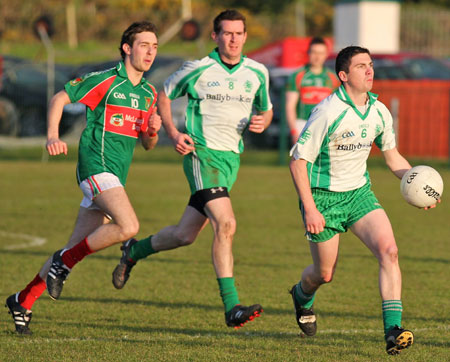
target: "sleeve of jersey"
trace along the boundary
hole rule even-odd
[[[187,61],[174,73],[165,81],[164,86],[164,91],[168,98],[172,100],[184,96],[187,92],[189,88],[192,84],[198,77],[201,73],[201,68],[199,68],[199,61]]]
[[[384,124],[384,128],[381,134],[377,136],[375,140],[375,144],[379,147],[381,151],[386,151],[392,149],[396,147],[396,139],[392,116],[388,109],[383,106],[380,111],[381,116]]]
[[[327,70],[327,74],[328,76],[331,81],[333,90],[337,89],[340,85],[340,81],[339,80],[335,74],[335,73],[330,70]]]
[[[89,74],[79,78],[72,80],[65,85],[65,89],[72,103],[79,102],[84,104],[92,110],[94,110],[103,98],[114,81],[116,76],[114,75],[97,74],[93,75]]]
[[[258,112],[264,112],[269,110],[273,108],[271,101],[269,91],[269,76],[268,71],[266,67],[262,66],[261,69],[257,69],[253,68],[257,75],[260,82],[260,85],[255,95],[254,104],[255,107]]]
[[[289,91],[298,92],[296,81],[296,78],[297,72],[295,72],[289,76],[287,82],[286,87],[286,91]]]
[[[305,127],[305,128],[300,135],[295,145],[290,149],[290,156],[296,160],[303,159],[309,162],[314,163],[320,152],[322,144],[328,132],[328,118],[325,111],[315,106]]]

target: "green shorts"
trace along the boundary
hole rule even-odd
[[[224,151],[214,150],[204,147],[196,146],[196,150],[190,153],[184,157],[183,164],[184,172],[189,183],[191,194],[193,194],[200,190],[218,187],[225,187],[230,191],[233,185],[236,180],[240,164],[240,155],[230,151]]]
[[[317,209],[325,217],[325,226],[324,231],[318,234],[312,234],[308,232],[306,234],[308,240],[314,242],[321,242],[329,240],[336,234],[343,233],[357,221],[370,212],[376,209],[383,209],[370,187],[370,183],[367,184],[358,189],[344,192],[335,192],[322,189],[313,188],[312,193]],[[301,201],[299,205],[304,221],[304,211]]]

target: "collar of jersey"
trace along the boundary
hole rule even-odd
[[[323,75],[327,73],[327,68],[324,66],[323,65],[321,73],[317,74],[313,73],[312,72],[310,68],[311,68],[311,65],[309,64],[307,64],[304,66],[305,72],[311,72],[313,74],[318,76]]]
[[[123,78],[128,79],[128,77],[126,69],[123,61],[120,61],[116,67],[116,68],[118,75],[119,76]],[[139,84],[145,83],[146,81],[145,77],[143,76]]]
[[[378,95],[370,92],[367,92],[369,105],[366,110],[365,114],[362,114],[351,99],[345,89],[343,85],[341,85],[336,91],[336,93],[339,99],[340,99],[345,103],[351,106],[358,115],[363,120],[368,116],[371,106],[374,104],[378,97]]]
[[[220,57],[220,55],[218,49],[219,48],[215,48],[208,56],[213,59],[223,67],[227,72],[231,74],[235,71],[240,68],[240,66],[246,57],[245,55],[241,55],[240,63],[231,69],[228,68],[223,62]]]

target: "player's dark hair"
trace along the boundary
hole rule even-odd
[[[308,46],[308,54],[310,51],[312,46],[317,44],[321,44],[327,46],[326,42],[325,41],[322,37],[313,37],[310,42]]]
[[[157,30],[156,26],[152,23],[147,21],[140,22],[135,22],[128,27],[123,33],[119,49],[123,60],[125,60],[126,55],[122,48],[125,43],[132,47],[136,36],[136,34],[144,32],[151,32],[157,35]]]
[[[335,69],[335,71],[339,79],[339,71],[343,71],[347,73],[349,72],[349,67],[351,63],[351,59],[356,55],[364,53],[368,54],[370,57],[370,53],[368,49],[362,47],[356,46],[350,46],[341,50],[338,54],[336,58]]]
[[[220,33],[221,29],[221,22],[224,20],[239,20],[243,22],[244,26],[244,33],[246,30],[246,19],[244,15],[238,11],[236,10],[230,9],[232,10],[228,9],[219,14],[214,20],[213,23],[213,29],[216,34]]]

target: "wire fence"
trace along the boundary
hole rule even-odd
[[[427,5],[402,5],[401,14],[401,50],[404,51],[418,52],[437,57],[450,57],[450,9],[434,7]]]

